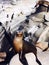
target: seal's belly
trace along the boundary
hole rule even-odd
[[[14,44],[13,42],[15,50],[18,52],[22,49],[22,40],[18,38],[14,39]]]

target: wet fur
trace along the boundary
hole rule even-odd
[[[17,53],[18,52],[19,53],[19,58],[20,60],[24,65],[28,65],[26,58],[25,58],[25,54],[32,52],[35,55],[36,58],[36,61],[38,64],[41,65],[40,61],[38,60],[38,58],[37,58],[37,50],[36,47],[31,42],[28,42],[23,40],[23,35],[21,36],[21,35],[19,35],[14,38],[14,41],[13,44],[14,44],[14,47]],[[21,40],[18,40],[19,39],[21,38]],[[18,48],[17,48],[18,45]],[[21,52],[23,52],[21,53]],[[17,39],[18,38],[18,39]],[[17,40],[18,40],[18,41]],[[21,44],[21,45],[20,45]]]

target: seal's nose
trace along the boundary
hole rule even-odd
[[[24,28],[21,24],[18,29],[19,30],[25,29]]]

